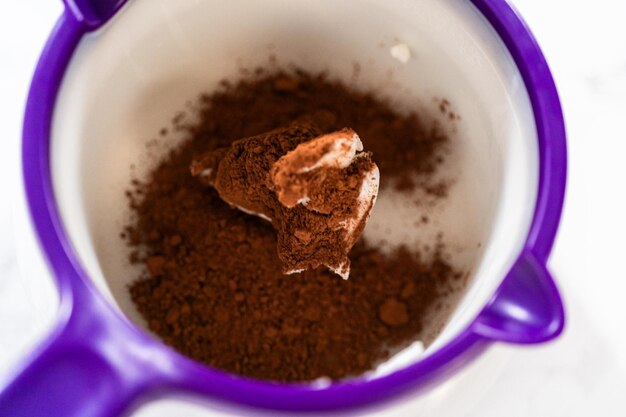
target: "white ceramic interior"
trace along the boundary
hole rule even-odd
[[[537,184],[537,140],[529,99],[520,76],[506,48],[479,12],[466,0],[359,0],[294,2],[289,0],[248,1],[244,0],[132,0],[105,28],[86,37],[81,43],[65,77],[54,114],[52,140],[52,166],[55,191],[66,230],[88,273],[102,293],[130,318],[142,324],[128,296],[127,286],[138,274],[127,262],[127,250],[118,235],[128,218],[124,193],[129,183],[132,163],[144,170],[155,156],[146,151],[146,143],[158,137],[159,129],[200,92],[209,92],[225,77],[237,76],[239,68],[267,63],[270,53],[281,63],[293,63],[312,71],[325,70],[350,82],[355,62],[361,65],[358,87],[374,90],[393,101],[400,109],[435,109],[434,98],[447,98],[461,119],[454,124],[453,152],[444,175],[455,180],[448,199],[436,206],[406,207],[382,195],[366,232],[372,236],[373,224],[384,224],[393,233],[407,229],[425,210],[431,218],[430,227],[403,237],[401,232],[395,237],[419,244],[431,240],[433,233],[441,229],[455,265],[471,274],[467,290],[453,309],[451,317],[427,352],[444,344],[470,323],[494,292],[522,247],[532,216]],[[415,346],[383,366],[375,376],[419,359]],[[412,58],[405,64],[391,57],[389,48],[400,42],[409,46]],[[400,210],[389,216],[389,209]]]

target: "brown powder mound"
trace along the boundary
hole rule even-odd
[[[181,193],[176,200],[162,200],[159,207],[167,213],[206,213],[191,222],[180,217],[176,230],[183,238],[180,244],[170,244],[172,237],[162,236],[157,239],[162,243],[157,263],[166,260],[151,278],[136,282],[131,289],[132,298],[154,332],[177,350],[212,366],[250,377],[283,381],[304,381],[326,376],[335,380],[367,371],[390,354],[386,347],[395,347],[413,339],[422,331],[422,318],[438,297],[438,286],[451,279],[453,272],[442,260],[426,265],[403,248],[388,258],[360,242],[353,249],[351,278],[345,282],[324,269],[289,276],[281,275],[281,264],[275,253],[276,237],[268,223],[230,208],[211,192],[197,190],[191,194]],[[401,295],[409,287],[414,295],[407,297]],[[404,310],[399,312],[396,300],[401,300]]]
[[[422,330],[424,316],[433,309],[458,275],[439,257],[427,263],[403,247],[387,256],[359,241],[350,253],[352,267],[349,281],[338,279],[324,268],[287,276],[281,274],[281,263],[276,253],[277,237],[270,223],[230,207],[215,193],[189,174],[189,165],[194,157],[208,150],[227,147],[237,138],[249,137],[287,125],[296,120],[314,120],[326,133],[349,126],[359,133],[366,149],[371,150],[381,171],[381,184],[410,186],[412,174],[433,172],[444,138],[434,129],[424,127],[415,115],[402,116],[371,95],[354,91],[342,84],[329,81],[324,77],[300,73],[293,76],[278,74],[224,86],[218,93],[203,97],[199,123],[188,129],[189,139],[174,150],[152,171],[146,180],[133,187],[130,204],[135,216],[125,233],[134,252],[130,259],[145,264],[148,271],[130,287],[132,299],[151,330],[180,352],[214,367],[249,377],[281,381],[306,381],[325,376],[337,379],[359,374],[372,368],[392,351],[416,339]]]
[[[357,135],[348,129],[325,135],[311,124],[294,123],[288,127],[235,141],[230,148],[221,148],[204,154],[191,164],[191,174],[199,177],[201,181],[216,189],[223,200],[235,208],[270,221],[278,236],[278,256],[283,264],[283,273],[289,274],[325,266],[347,280],[350,266],[348,254],[364,228],[368,216],[374,204],[378,188],[378,170],[368,153],[362,152],[362,145]],[[369,191],[362,196],[362,185]]]

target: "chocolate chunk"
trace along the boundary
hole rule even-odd
[[[278,255],[283,263],[283,272],[289,274],[325,266],[347,280],[350,266],[348,254],[362,232],[377,195],[379,178],[378,168],[364,148],[358,136],[351,128],[324,135],[311,123],[295,123],[288,127],[235,141],[229,149],[221,148],[198,157],[191,165],[191,173],[216,189],[223,200],[242,211],[270,220],[278,235]]]

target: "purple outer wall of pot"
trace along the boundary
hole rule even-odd
[[[66,8],[43,51],[34,75],[27,103],[23,134],[23,175],[32,221],[60,291],[60,306],[54,330],[0,392],[0,416],[116,416],[130,412],[134,407],[152,397],[164,394],[191,394],[223,407],[252,407],[293,411],[347,411],[411,394],[430,386],[456,370],[495,341],[518,343],[536,343],[549,340],[560,334],[565,323],[562,302],[546,265],[560,219],[565,189],[566,167],[565,129],[558,95],[547,64],[535,40],[519,16],[505,0],[469,0],[485,17],[499,35],[517,64],[529,94],[537,129],[540,167],[537,201],[533,219],[523,251],[487,305],[472,323],[445,346],[414,364],[381,378],[369,381],[356,379],[317,389],[301,384],[283,384],[247,379],[207,367],[177,353],[132,324],[103,298],[84,271],[63,227],[52,187],[50,167],[50,131],[55,102],[66,69],[81,38],[102,25],[125,4],[125,0],[65,0]]]

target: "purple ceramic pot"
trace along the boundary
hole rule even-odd
[[[58,187],[53,189],[51,146],[56,107],[66,105],[57,101],[63,83],[72,83],[68,70],[98,36],[106,36],[125,21],[123,15],[143,2],[118,0],[65,0],[65,9],[42,54],[33,79],[26,110],[23,138],[23,169],[25,189],[34,228],[54,276],[60,295],[60,306],[54,330],[0,394],[0,416],[117,416],[155,395],[174,392],[193,394],[213,401],[233,405],[292,411],[335,411],[362,407],[425,389],[461,367],[495,341],[518,343],[537,343],[549,340],[560,334],[564,323],[563,305],[545,265],[554,240],[562,209],[566,172],[565,130],[557,92],[547,65],[534,39],[515,11],[503,0],[468,0],[462,5],[494,40],[519,77],[518,83],[512,82],[528,103],[533,164],[529,169],[532,175],[528,222],[518,225],[524,233],[519,246],[508,251],[507,273],[499,275],[497,287],[481,305],[478,312],[420,359],[386,375],[374,378],[357,378],[323,387],[271,383],[243,378],[212,369],[174,352],[127,319],[102,292],[84,268],[83,261],[75,250],[59,207]],[[371,2],[361,8],[382,8],[375,12],[355,11],[355,20],[365,22],[367,15],[380,14],[383,32],[384,2]],[[431,21],[435,21],[457,6],[431,2],[443,6],[433,6]],[[467,58],[467,71],[479,76],[486,69]],[[398,8],[405,8],[408,17],[417,2],[398,1]],[[278,1],[265,3],[269,13],[281,9]],[[471,55],[472,46],[456,38],[464,53]],[[443,19],[431,33],[447,30]],[[325,23],[324,15],[310,15],[315,19]]]

